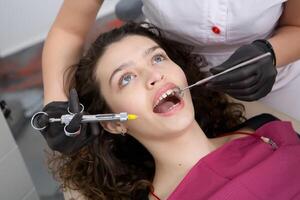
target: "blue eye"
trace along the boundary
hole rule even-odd
[[[123,75],[120,79],[119,84],[122,88],[123,87],[129,84],[130,81],[136,77],[136,75],[130,74],[127,74]]]
[[[153,58],[154,65],[155,64],[162,62],[164,59],[165,61],[165,56],[161,54],[157,54],[159,55],[155,55]]]

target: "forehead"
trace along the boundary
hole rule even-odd
[[[123,38],[119,41],[113,43],[108,46],[105,51],[101,58],[98,60],[96,74],[97,72],[97,78],[100,79],[100,82],[104,81],[109,78],[110,74],[119,66],[124,63],[129,61],[133,61],[141,57],[145,50],[151,47],[158,45],[156,42],[149,38],[144,36],[135,35],[131,35]]]

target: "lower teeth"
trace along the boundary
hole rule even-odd
[[[177,106],[178,103],[174,105],[169,108],[168,111],[172,110],[175,106]]]

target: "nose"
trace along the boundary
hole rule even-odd
[[[162,81],[165,77],[161,72],[157,71],[152,71],[150,75],[148,80],[147,81],[147,87],[150,89],[154,87],[158,82]]]

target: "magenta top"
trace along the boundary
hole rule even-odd
[[[300,200],[300,141],[290,122],[272,121],[260,127],[254,134],[267,137],[271,139],[277,144],[278,148],[274,150],[271,145],[262,141],[259,137],[246,136],[232,141],[226,144],[199,160],[193,168],[188,173],[168,198],[168,200],[264,200]]]

